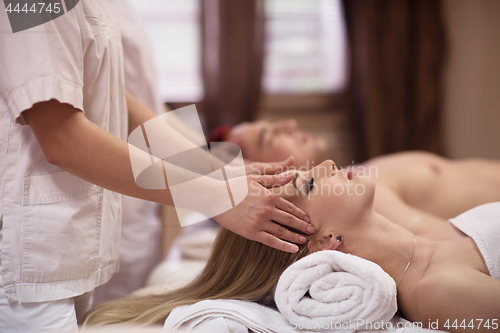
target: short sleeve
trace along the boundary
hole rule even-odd
[[[82,12],[78,6],[71,11],[51,21],[30,29],[14,33],[12,31],[6,11],[0,11],[0,107],[6,107],[12,117],[21,123],[20,118],[22,112],[30,108],[36,103],[53,99],[70,104],[75,108],[83,110],[83,57],[81,20]]]

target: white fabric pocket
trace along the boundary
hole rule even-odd
[[[79,178],[67,172],[61,172],[53,174],[23,178],[22,237],[23,246],[22,263],[22,283],[61,281],[86,277],[97,269],[98,263],[103,194],[103,189]]]

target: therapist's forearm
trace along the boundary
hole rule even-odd
[[[131,93],[126,92],[126,97],[128,116],[128,132],[129,134],[136,128],[149,120],[159,115],[153,112],[150,108],[143,104],[130,94]]]
[[[54,100],[37,104],[32,108],[24,112],[29,124],[33,131],[48,161],[79,177],[104,188],[127,195],[169,205],[174,204],[169,190],[152,190],[144,189],[136,185],[130,162],[128,144],[122,140],[89,121],[82,112],[66,104],[62,104],[57,101]]]
[[[161,151],[165,156],[155,156],[160,159],[176,155],[180,152],[190,151],[182,156],[182,162],[186,165],[196,166],[200,164],[203,165],[212,161],[214,167],[226,165],[228,161],[234,159],[234,153],[226,153],[224,156],[222,151],[216,151],[210,154],[205,150],[200,148],[206,147],[206,141],[204,136],[191,128],[185,123],[174,113],[150,123],[147,126],[148,140],[150,135],[154,138],[155,142],[163,142],[165,145]],[[155,113],[127,92],[126,96],[129,119],[129,134],[143,124],[156,117]],[[221,155],[227,161],[221,161]],[[153,155],[159,151],[152,151]],[[192,149],[196,147],[201,149]],[[241,173],[237,172],[238,176]]]
[[[129,120],[129,126],[128,131],[130,133],[136,128],[151,119],[157,116],[153,111],[134,97],[134,96],[127,92],[126,95],[127,104]],[[198,143],[205,140],[204,136],[193,129],[183,121],[174,112],[168,116],[168,125],[179,134],[179,137],[193,143]],[[165,111],[169,111],[167,107]]]
[[[201,140],[205,140],[205,137],[186,123],[180,118],[179,118],[175,112],[174,112],[170,115],[169,122],[180,134],[181,134],[186,138],[193,142],[198,142]]]

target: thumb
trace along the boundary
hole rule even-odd
[[[280,173],[282,174],[270,175],[262,175],[256,176],[255,175],[254,180],[262,185],[267,188],[283,186],[291,181],[293,177],[291,173]]]
[[[294,157],[292,156],[288,157],[287,159],[280,162],[275,163],[278,165],[280,165],[285,167],[289,166],[292,166],[294,161]]]

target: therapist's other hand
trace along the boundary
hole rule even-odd
[[[307,234],[313,233],[314,229],[309,223],[309,218],[306,213],[288,201],[280,197],[275,195],[266,188],[283,186],[292,180],[293,176],[289,173],[285,173],[274,175],[247,175],[248,194],[244,200],[235,207],[213,218],[220,224],[220,225],[248,239],[257,241],[273,248],[287,252],[298,252],[298,246],[292,243],[301,244],[307,242],[305,237],[289,230],[283,226],[285,226]]]

